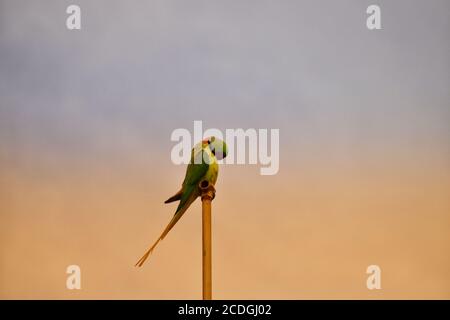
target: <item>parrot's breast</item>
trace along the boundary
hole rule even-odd
[[[215,185],[218,175],[218,169],[219,167],[216,161],[215,161],[210,164],[206,173],[204,179],[205,180],[209,181],[211,184]]]

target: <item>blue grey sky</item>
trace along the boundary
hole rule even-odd
[[[170,132],[179,127],[192,129],[193,120],[204,120],[204,127],[231,128],[281,128],[282,147],[307,150],[315,144],[334,153],[359,145],[378,151],[386,147],[413,148],[434,146],[448,153],[450,112],[449,103],[449,6],[447,1],[378,1],[382,11],[382,31],[369,31],[366,27],[366,8],[371,1],[243,1],[230,3],[222,1],[76,1],[82,10],[82,31],[70,31],[65,28],[66,8],[70,1],[2,1],[0,12],[0,47],[1,143],[20,152],[33,147],[66,155],[77,154],[87,149],[99,150],[103,147],[120,152],[134,143],[143,148],[170,146]]]

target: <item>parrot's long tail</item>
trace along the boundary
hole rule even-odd
[[[182,213],[176,213],[163,232],[157,240],[147,251],[140,259],[135,265],[141,267],[146,260],[160,241],[164,239],[164,238],[173,227],[178,221],[181,217],[184,212]]]
[[[191,197],[191,199],[188,199],[187,203],[178,211],[175,214],[169,223],[160,236],[156,241],[146,252],[135,265],[136,266],[141,267],[150,255],[159,242],[165,238],[165,237],[170,231],[186,211],[192,202],[195,201],[196,197]]]

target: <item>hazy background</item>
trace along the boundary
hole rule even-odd
[[[201,299],[201,206],[197,202],[161,244],[141,270],[132,266],[170,220],[176,207],[162,202],[178,190],[186,167],[172,165],[170,135],[175,128],[193,129],[193,120],[203,120],[204,128],[280,128],[280,172],[274,176],[259,176],[259,165],[222,166],[213,207],[213,292],[216,299],[393,298],[450,298],[450,3],[446,1],[376,1],[382,9],[382,31],[369,31],[366,27],[366,9],[373,1],[41,1],[0,0],[0,298],[79,298]],[[66,30],[66,6],[76,3],[82,7],[82,31]],[[72,263],[81,266],[82,290],[66,290],[66,267]],[[382,267],[382,290],[366,289],[366,268],[373,263]]]

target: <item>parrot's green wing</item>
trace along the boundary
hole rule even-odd
[[[203,149],[198,150],[195,155],[193,148],[191,155],[191,159],[189,164],[187,168],[185,178],[182,184],[184,186],[195,184],[199,183],[201,178],[205,175],[210,165],[204,161],[203,157],[208,155],[206,154]]]
[[[182,185],[183,189],[183,193],[181,197],[180,202],[175,214],[176,214],[186,205],[190,205],[195,199],[198,195],[198,185],[207,172],[209,167],[209,164],[203,160],[204,151],[201,149],[194,154],[194,148],[192,152],[190,164],[188,165],[185,178]]]

